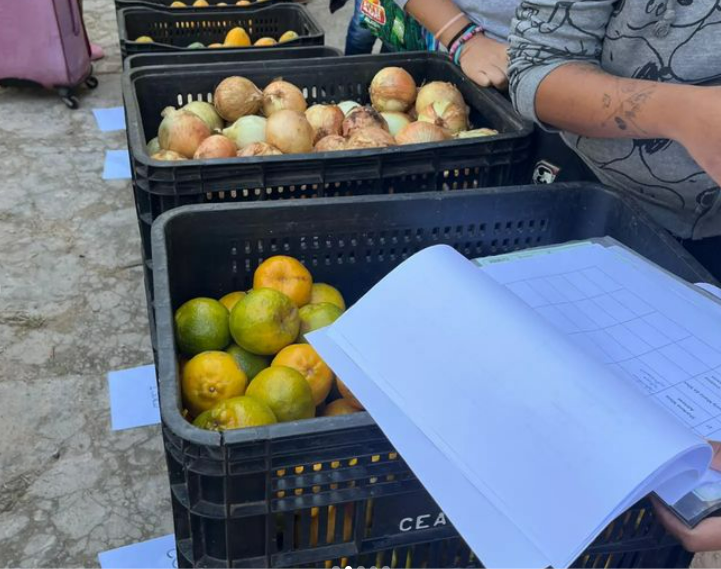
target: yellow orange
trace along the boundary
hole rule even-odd
[[[337,382],[338,390],[343,398],[351,405],[355,407],[359,410],[363,410],[364,409],[362,405],[359,400],[355,397],[345,384],[338,378],[336,380]]]
[[[236,303],[244,297],[246,293],[242,291],[237,291],[226,294],[218,301],[225,306],[229,312],[232,310]]]
[[[312,286],[310,304],[317,304],[327,302],[335,305],[345,312],[346,304],[342,295],[335,287],[325,283],[314,283]]]
[[[312,278],[310,273],[297,259],[286,256],[273,256],[262,263],[255,271],[253,284],[253,288],[271,288],[283,293],[289,297],[298,308],[302,307],[310,302],[312,285]]]
[[[258,47],[271,46],[276,45],[277,42],[272,38],[270,37],[265,37],[258,39],[254,44],[254,46]]]
[[[223,43],[227,47],[247,47],[251,45],[251,40],[247,33],[243,28],[239,27],[235,27],[228,32]]]
[[[282,349],[272,361],[271,366],[285,366],[296,370],[301,373],[310,386],[315,406],[320,405],[327,397],[332,387],[334,375],[332,371],[317,353],[313,347],[308,344],[293,344]]]
[[[207,0],[195,0],[195,2],[193,4],[194,7],[205,7],[209,6]]]
[[[224,352],[214,351],[208,351],[197,355],[187,362],[184,368],[181,380],[182,393],[184,402],[191,415],[196,416],[211,408],[218,402],[245,394],[247,379],[245,374],[239,367],[231,355]]]
[[[345,399],[341,398],[334,401],[327,405],[323,414],[323,416],[337,416],[351,414],[359,412],[360,410]]]
[[[278,41],[282,43],[296,39],[300,36],[294,31],[288,31],[281,35],[281,36]]]

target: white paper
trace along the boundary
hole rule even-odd
[[[122,130],[126,129],[125,120],[124,108],[121,106],[118,107],[93,109],[93,113],[95,117],[98,127],[101,132],[107,132],[117,130]]]
[[[105,552],[101,552],[98,556],[99,563],[102,569],[171,569],[178,568],[175,538],[173,534],[147,541],[126,546]]]
[[[160,415],[155,365],[147,365],[108,373],[108,384],[110,400],[111,420],[112,430],[121,430],[157,424],[160,422]]]
[[[122,150],[110,150],[106,151],[103,174],[102,173],[102,178],[106,180],[127,179],[131,179],[130,158],[127,148]]]

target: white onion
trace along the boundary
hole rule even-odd
[[[396,136],[396,134],[406,126],[412,122],[411,118],[407,114],[399,112],[382,112],[381,114],[386,121],[389,127],[389,131],[392,136]]]
[[[267,120],[262,117],[252,115],[239,118],[233,125],[227,128],[222,131],[223,135],[232,140],[241,149],[250,144],[257,142],[265,142],[266,138],[266,134]]]
[[[196,115],[204,121],[213,133],[222,129],[224,125],[223,120],[217,112],[214,106],[209,103],[202,101],[192,101],[181,108]]]
[[[370,127],[377,127],[389,131],[388,124],[381,114],[370,106],[366,106],[354,109],[348,114],[342,124],[342,134],[346,137],[352,135],[355,130]]]
[[[357,102],[353,101],[345,101],[341,102],[337,105],[343,112],[346,117],[352,110],[362,106]]]
[[[397,145],[395,139],[391,136],[389,132],[377,127],[368,127],[355,130],[348,140],[346,148],[351,149],[380,148]]]
[[[294,85],[285,81],[277,80],[268,85],[263,92],[263,102],[262,106],[264,115],[268,117],[281,110],[293,110],[299,112],[304,112],[307,108],[307,103],[301,91]]]
[[[461,93],[453,84],[445,82],[436,81],[427,84],[421,87],[418,93],[415,106],[416,111],[419,115],[430,105],[438,101],[448,101],[456,104],[463,109],[466,109],[466,104]]]
[[[434,124],[425,122],[418,121],[410,124],[398,133],[395,138],[398,144],[404,145],[446,141],[451,138],[450,133]]]
[[[212,134],[205,122],[196,115],[183,109],[166,113],[160,125],[158,133],[158,140],[161,149],[174,151],[187,158],[192,158],[199,145]]]
[[[372,80],[369,91],[373,107],[379,111],[386,111],[405,112],[413,105],[417,94],[417,86],[412,76],[402,68],[396,67],[387,67],[378,72]]]
[[[303,113],[291,110],[282,110],[273,113],[267,120],[266,131],[266,136],[267,142],[273,145],[285,154],[294,154],[311,152],[313,148],[313,142],[314,132],[312,127]]]
[[[468,129],[468,119],[465,107],[461,107],[456,104],[449,101],[436,101],[430,105],[419,114],[418,120],[424,122],[432,123],[449,131],[453,134],[464,131]]]
[[[265,142],[256,142],[245,147],[237,152],[238,157],[268,156],[275,155],[282,155],[282,152],[273,146]]]
[[[335,105],[326,105],[318,104],[312,106],[305,111],[305,115],[315,132],[314,143],[327,136],[332,135],[340,135],[342,131],[342,124],[345,117],[341,109]]]
[[[224,79],[217,87],[214,94],[214,105],[219,115],[228,122],[233,122],[243,116],[255,114],[260,110],[263,98],[262,93],[253,82],[243,77],[234,76]]]

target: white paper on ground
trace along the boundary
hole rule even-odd
[[[352,390],[362,393],[364,385],[372,381],[394,403],[396,411],[373,414],[373,402],[359,396],[384,431],[404,412],[423,435],[469,483],[556,567],[568,566],[616,513],[618,505],[648,493],[643,484],[662,466],[690,450],[686,468],[704,471],[711,451],[654,405],[645,404],[644,396],[577,349],[570,342],[518,300],[449,247],[435,247],[419,253],[387,277],[323,333],[363,371],[343,378]],[[529,564],[513,555],[528,552],[526,545],[512,536],[489,544],[466,534],[451,512],[467,502],[468,496],[451,492],[445,497],[432,494],[483,561],[491,565],[517,566]],[[427,464],[408,462],[424,485]],[[489,525],[479,516],[477,533],[490,531]],[[334,367],[333,355],[319,345],[319,352]],[[406,458],[411,444],[396,446]],[[484,381],[482,391],[473,384]],[[658,440],[659,430],[666,435]]]
[[[108,383],[110,399],[111,420],[112,430],[121,430],[157,424],[160,422],[160,416],[157,385],[154,364],[108,373]]]
[[[131,179],[131,174],[129,153],[127,149],[121,150],[110,150],[106,151],[103,174],[102,173],[102,178],[106,180],[127,179]]]
[[[118,130],[123,130],[126,128],[125,119],[124,108],[121,106],[118,107],[93,109],[93,113],[95,117],[98,127],[101,132],[106,132]]]
[[[102,569],[172,569],[178,567],[175,538],[173,534],[158,538],[122,547],[98,554],[98,559]]]

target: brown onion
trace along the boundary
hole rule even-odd
[[[427,84],[421,87],[418,93],[415,106],[416,111],[419,115],[430,105],[438,101],[447,101],[456,104],[463,109],[466,109],[466,104],[461,93],[453,84],[445,82],[436,81]]]
[[[262,105],[264,116],[269,117],[276,112],[283,110],[293,110],[299,112],[305,112],[307,108],[307,103],[301,91],[294,85],[288,82],[281,80],[276,80],[268,85],[263,92],[263,101]]]
[[[228,122],[234,122],[242,116],[251,115],[255,114],[260,110],[263,98],[262,93],[253,82],[243,77],[235,76],[224,79],[217,87],[214,94],[214,105],[220,116]]]
[[[345,118],[342,110],[337,105],[326,105],[318,104],[312,106],[305,111],[306,117],[315,131],[314,143],[330,135],[340,135],[342,131],[342,124]]]
[[[395,138],[398,144],[403,145],[445,141],[451,138],[450,133],[437,125],[430,123],[418,121],[410,124],[402,130],[398,134]]]
[[[313,129],[303,113],[291,110],[281,110],[273,113],[267,120],[266,131],[266,141],[270,144],[276,147],[285,154],[294,154],[311,152],[313,148],[313,140],[314,134]]]
[[[241,150],[237,152],[237,157],[269,156],[274,155],[282,155],[282,152],[273,146],[265,142],[257,142],[246,146]]]
[[[396,67],[387,67],[377,73],[371,83],[369,91],[373,107],[379,111],[405,112],[413,105],[417,94],[417,86],[412,76],[402,68]]]
[[[389,131],[392,136],[394,136],[407,125],[413,122],[407,114],[400,112],[382,112],[381,114],[386,121],[389,127]]]
[[[346,137],[352,135],[355,130],[370,127],[376,127],[381,128],[386,131],[389,131],[388,124],[381,114],[370,106],[366,106],[354,109],[346,116],[342,124],[342,135]]]
[[[209,137],[204,140],[197,149],[193,157],[195,159],[215,159],[235,157],[238,149],[234,142],[228,138],[222,135],[216,134]]]
[[[346,148],[351,149],[379,148],[397,145],[395,139],[386,131],[377,127],[368,127],[355,130],[348,140]]]
[[[314,148],[315,152],[324,152],[345,150],[347,145],[346,139],[339,135],[330,135],[323,138],[317,142]]]
[[[160,125],[158,133],[158,139],[161,149],[174,151],[187,158],[192,158],[202,141],[209,137],[211,133],[205,122],[196,115],[187,111],[180,110],[167,113]]]
[[[151,158],[157,160],[173,161],[180,160],[186,160],[186,158],[178,153],[171,150],[160,150],[160,151],[152,155]]]
[[[464,131],[468,129],[468,119],[465,107],[461,107],[454,103],[447,101],[436,101],[430,105],[419,114],[418,120],[435,124],[449,131],[453,134]]]

